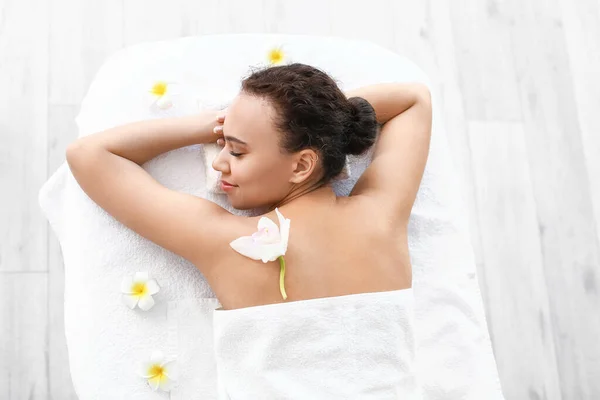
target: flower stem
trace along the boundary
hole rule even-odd
[[[280,290],[282,294],[284,300],[287,299],[287,295],[285,291],[284,285],[285,271],[285,261],[283,257],[284,256],[279,256],[280,268]]]

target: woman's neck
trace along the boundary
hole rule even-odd
[[[322,204],[328,202],[335,202],[337,197],[330,184],[326,184],[315,188],[309,188],[293,190],[283,199],[270,207],[269,211],[271,211],[282,206],[287,205],[299,206],[304,207],[309,206],[312,204]]]

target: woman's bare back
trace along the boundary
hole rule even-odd
[[[359,293],[402,289],[411,287],[412,275],[406,232],[401,228],[391,233],[374,216],[377,211],[371,210],[357,198],[339,197],[333,201],[311,202],[299,202],[278,208],[280,212],[291,221],[288,249],[285,255],[286,266],[285,285],[288,298],[283,300],[279,287],[280,266],[278,261],[265,263],[242,256],[230,248],[224,249],[218,265],[212,266],[213,275],[206,277],[225,310],[261,305]],[[274,211],[265,215],[277,223],[277,218]],[[240,235],[250,235],[256,228],[256,222],[252,222],[254,227]]]
[[[367,99],[376,111],[377,121],[383,125],[377,139],[370,164],[361,175],[348,197],[336,197],[330,187],[320,188],[279,207],[280,212],[291,221],[287,252],[285,256],[286,266],[285,286],[288,298],[283,301],[279,286],[279,261],[264,263],[242,256],[225,244],[212,249],[218,261],[205,270],[205,275],[224,309],[229,309],[359,293],[406,289],[412,286],[412,270],[410,262],[406,227],[420,185],[429,151],[432,121],[431,96],[427,87],[417,83],[383,83],[349,92],[349,96],[357,96]],[[259,217],[235,221],[237,237],[253,234],[256,230]],[[277,223],[276,213],[272,211],[265,215]]]

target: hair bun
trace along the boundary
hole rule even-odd
[[[348,99],[350,112],[347,126],[345,131],[347,140],[345,148],[345,154],[360,155],[374,144],[377,136],[378,124],[375,111],[371,104],[365,99],[361,97],[352,97]]]

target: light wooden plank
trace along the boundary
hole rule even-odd
[[[536,216],[536,206],[533,193],[525,144],[523,125],[519,123],[495,122],[470,122],[468,126],[477,195],[477,202],[481,228],[485,272],[478,280],[485,281],[487,290],[485,294],[489,308],[488,322],[494,338],[493,345],[505,397],[509,399],[537,399],[557,400],[561,399],[555,352],[554,333],[551,323],[541,247]]]
[[[3,4],[0,25],[0,87],[3,91],[0,100],[0,179],[3,189],[0,198],[0,271],[47,271],[46,256],[47,249],[45,225],[37,201],[38,188],[46,181],[46,115],[47,79],[46,68],[48,56],[47,36],[48,12],[43,0],[18,1]]]
[[[122,29],[122,37],[123,47],[142,42],[159,41],[177,38],[181,36],[183,28],[181,16],[182,6],[181,2],[175,1],[167,3],[161,0],[123,0]],[[220,19],[219,15],[213,15],[204,17],[211,18]],[[105,28],[109,24],[105,21]],[[226,18],[225,14],[220,18]]]
[[[600,305],[598,267],[600,263],[597,232],[579,124],[565,40],[558,0],[546,1],[537,0],[525,3],[515,0],[510,0],[511,10],[515,18],[515,24],[511,32],[524,119],[532,185],[536,202],[547,286],[549,291],[552,322],[556,335],[556,349],[563,399],[585,399],[600,398],[599,362],[600,348],[597,344],[600,331]]]
[[[457,62],[462,91],[465,95],[464,99],[466,116],[470,120],[494,120],[517,121],[521,120],[520,102],[513,60],[509,29],[511,25],[511,19],[507,17],[502,3],[495,1],[481,2],[483,1],[458,0],[452,2],[450,8],[453,27],[456,42]]]
[[[274,32],[288,34],[329,35],[332,30],[332,16],[334,16],[336,11],[336,5],[334,0],[327,0],[325,1],[315,0],[293,1],[267,0],[264,3],[264,15],[266,32]]]
[[[331,27],[330,17],[331,13],[332,1],[307,0],[302,2],[282,2],[278,0],[257,1],[239,0],[220,1],[216,0],[199,2],[192,0],[183,0],[181,5],[182,11],[182,36],[227,33],[284,33],[295,34],[326,35],[330,33]]]
[[[123,47],[124,40],[123,35],[123,26],[124,22],[123,9],[125,0],[105,0],[101,1],[89,1],[81,2],[84,4],[82,16],[80,23],[81,34],[83,35],[83,45],[77,52],[83,61],[83,86],[86,92],[101,65],[105,62],[107,58],[115,52]],[[139,10],[140,14],[144,14],[146,8],[142,7]]]
[[[56,236],[49,227],[48,250],[48,330],[49,386],[50,398],[64,400],[77,400],[72,381],[66,344],[64,316],[64,263],[60,246]],[[70,105],[49,106],[48,137],[48,161],[49,171],[55,171],[65,160],[65,151],[68,144],[77,138],[78,133],[74,119],[80,106]]]
[[[388,33],[393,39],[393,49],[399,54],[408,58],[420,67],[434,83],[437,88],[438,71],[436,63],[432,33],[435,27],[431,17],[431,9],[432,5],[430,1],[407,2],[399,2],[390,0],[387,9],[381,9],[379,17],[373,16],[370,20],[379,23],[378,19],[383,19],[388,27]],[[357,25],[355,21],[354,26]]]
[[[368,40],[395,51],[398,49],[398,45],[395,41],[394,24],[392,8],[393,4],[391,1],[379,0],[370,1],[367,8],[363,2],[351,2],[335,0],[331,0],[329,8],[330,12],[331,35],[352,39]]]
[[[49,61],[48,66],[49,80],[48,84],[49,88],[48,99],[49,104],[79,104],[83,97],[85,88],[84,67],[84,60],[79,51],[84,45],[85,38],[82,34],[83,28],[82,18],[84,2],[76,0],[50,0],[50,15],[48,44],[49,42]]]
[[[46,350],[47,307],[47,272],[0,272],[0,291],[2,298],[0,305],[0,397],[4,400],[48,400],[48,360]]]
[[[228,8],[226,3],[221,0],[205,0],[201,1],[193,0],[182,0],[181,7],[181,36],[200,36],[210,34],[229,33],[230,25],[228,22]]]
[[[109,0],[98,2],[84,2],[77,0],[50,0],[50,7],[51,12],[49,41],[50,51],[49,76],[50,76],[48,100],[50,104],[70,104],[79,105],[96,73],[107,57],[123,46],[123,35],[122,0]]]
[[[581,0],[576,2],[561,0],[560,7],[565,35],[573,85],[577,106],[578,118],[593,205],[597,235],[600,236],[600,120],[597,115],[600,109],[600,80],[598,76],[600,69],[600,4],[595,0]],[[597,370],[600,374],[600,364]]]
[[[460,75],[457,65],[457,57],[455,43],[450,15],[451,4],[447,2],[433,2],[429,0],[427,9],[430,28],[427,34],[430,38],[435,58],[435,70],[431,77],[436,83],[437,92],[441,103],[438,109],[442,111],[441,125],[445,128],[450,151],[460,185],[458,192],[462,195],[462,200],[468,220],[469,234],[479,275],[483,274],[483,261],[477,211],[471,154],[467,130],[463,100],[464,96],[460,84]],[[480,282],[481,291],[486,293],[485,280]],[[490,309],[486,302],[486,309]]]

